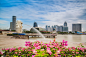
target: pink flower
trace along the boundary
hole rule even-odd
[[[47,44],[45,45],[48,47],[51,45]]]
[[[22,49],[20,48],[22,47],[18,47],[18,50]]]
[[[28,46],[27,42],[25,45],[26,46]]]
[[[34,48],[36,49],[40,49],[42,47],[40,46],[36,47]]]
[[[53,50],[55,50],[54,48]]]
[[[22,51],[18,52],[21,53],[21,52]]]
[[[51,48],[47,48],[47,52],[51,55],[52,53],[50,49]]]
[[[17,52],[14,53],[17,54]]]
[[[76,52],[76,54],[79,54],[79,52]]]
[[[59,54],[60,52],[60,50],[57,50],[56,53]]]
[[[63,40],[62,45],[63,46],[67,46],[67,44],[68,46],[67,41]]]
[[[0,50],[0,54],[2,55],[3,54]]]
[[[34,55],[32,55],[32,57],[36,56]]]
[[[26,49],[22,48],[23,51]]]
[[[68,48],[69,52],[71,49],[72,48]]]
[[[44,51],[44,49],[41,49],[41,51]]]
[[[8,50],[9,50],[9,48],[5,49]]]
[[[47,50],[47,52],[51,55],[52,54],[51,50]]]
[[[32,51],[35,55],[37,52],[34,48]]]
[[[75,50],[77,48],[73,47],[71,47]]]

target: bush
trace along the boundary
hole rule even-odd
[[[20,34],[7,34],[7,36],[11,36],[18,35]]]
[[[50,32],[48,31],[40,31],[41,33],[46,34],[50,34]]]

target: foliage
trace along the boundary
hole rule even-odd
[[[29,31],[25,31],[25,33],[34,33],[30,31]]]
[[[10,30],[14,32],[17,30]]]
[[[11,36],[18,35],[20,34],[7,34],[7,36]]]
[[[68,32],[58,32],[58,34],[68,34]]]
[[[51,32],[47,31],[39,31],[44,34],[49,34]]]
[[[67,41],[63,40],[63,41],[58,43],[58,42],[55,41],[55,38],[51,43],[51,41],[48,43],[44,43],[41,41],[42,42],[38,41],[34,42],[35,43],[28,41],[26,41],[25,44],[26,47],[13,48],[9,48],[5,49],[6,48],[2,49],[3,53],[3,55],[1,51],[0,53],[0,56],[5,55],[5,57],[85,57],[86,55],[86,48],[84,48],[84,47],[81,43],[80,46],[76,47],[67,47],[69,48],[65,47],[69,44],[67,44]]]

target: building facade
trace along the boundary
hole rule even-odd
[[[72,32],[79,31],[81,32],[82,30],[82,25],[80,24],[72,24]]]
[[[63,32],[68,32],[68,27],[64,26],[63,28]]]
[[[67,22],[65,20],[63,28],[63,32],[68,32]]]
[[[34,21],[33,27],[38,27],[37,23],[35,22]]]
[[[46,24],[46,31],[48,31],[48,26]]]
[[[65,20],[64,25],[65,26],[67,26],[67,22]]]
[[[12,30],[16,30],[16,16],[12,16],[12,22],[10,22],[10,29]]]

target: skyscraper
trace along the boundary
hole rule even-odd
[[[63,32],[68,32],[68,27],[64,26],[63,28]]]
[[[16,16],[13,16],[12,21],[13,26],[13,30],[16,30]]]
[[[12,22],[10,22],[10,29],[12,30],[16,30],[16,16],[12,16]]]
[[[38,27],[37,23],[35,22],[34,21],[33,27]]]
[[[64,25],[65,26],[67,26],[67,22],[65,20]]]
[[[58,31],[63,32],[63,26],[59,26],[60,30]]]
[[[82,30],[82,25],[80,24],[72,24],[72,32],[79,31],[81,32]]]
[[[46,31],[48,31],[48,26],[46,24]]]
[[[67,22],[65,20],[63,28],[63,32],[68,32]]]

